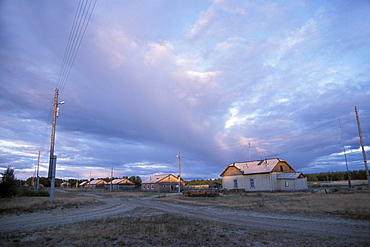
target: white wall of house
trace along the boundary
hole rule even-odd
[[[301,178],[297,179],[297,190],[307,190],[308,188],[307,182],[307,178],[305,177],[306,178]]]
[[[307,178],[299,178],[297,179],[278,179],[277,182],[277,190],[284,191],[289,191],[296,190],[294,191],[300,190],[304,190],[308,189],[307,184]]]
[[[298,190],[297,187],[297,181],[294,179],[278,179],[277,182],[277,190],[284,191]]]
[[[222,181],[223,188],[228,189],[244,189],[247,191],[271,191],[275,190],[277,186],[275,180],[276,182],[276,173],[271,173],[267,174],[263,174],[245,175],[223,176]]]
[[[307,189],[307,178],[291,179],[277,179],[277,178],[281,172],[274,172],[266,174],[243,175],[223,176],[222,181],[223,188],[228,189],[244,189],[247,191],[274,191],[278,190],[285,191],[299,190],[303,190]]]

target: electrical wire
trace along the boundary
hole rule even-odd
[[[72,68],[84,37],[93,12],[95,8],[97,0],[80,0],[75,15],[74,21],[71,29],[66,48],[63,58],[61,67],[59,73],[56,88],[59,88],[59,95],[62,95],[63,92]]]

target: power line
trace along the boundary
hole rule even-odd
[[[70,33],[66,48],[59,73],[58,79],[56,87],[61,89],[60,95],[62,94],[68,79],[71,70],[82,42],[84,36],[89,23],[96,4],[97,0],[80,0],[78,7],[76,11],[74,21]]]

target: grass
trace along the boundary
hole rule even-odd
[[[175,215],[148,208],[137,208],[131,211],[109,217],[67,225],[60,225],[50,228],[31,231],[18,231],[0,234],[0,246],[86,246],[87,244],[95,246],[246,246],[250,245],[265,246],[329,246],[338,244],[338,239],[326,238],[322,236],[311,236],[282,230],[268,231],[253,228],[253,226],[234,226],[201,219]],[[157,200],[202,206],[215,206],[250,211],[323,215],[332,215],[360,219],[370,220],[370,191],[364,190],[353,192],[337,192],[333,194],[304,192],[274,193],[248,193],[216,197],[186,197],[179,195],[154,198]],[[156,196],[160,193],[128,192],[124,191],[112,192],[101,190],[82,190],[70,189],[68,193],[56,192],[54,204],[48,202],[49,198],[41,197],[13,198],[0,200],[0,213],[12,213],[31,212],[35,210],[50,210],[57,207],[82,207],[100,202],[97,198],[88,194],[96,194],[104,198]],[[341,238],[340,246],[365,246],[367,243],[355,242]]]
[[[49,203],[49,197],[23,197],[1,198],[0,201],[0,215],[9,214],[31,213],[44,210],[51,210],[57,208],[76,208],[98,204],[103,203],[97,199],[96,196],[108,198],[123,197],[136,197],[157,196],[161,193],[150,192],[130,191],[115,191],[111,192],[108,190],[77,189],[73,188],[66,189],[55,191],[55,199],[53,203]]]
[[[199,206],[213,206],[231,208],[241,210],[248,210],[253,211],[292,214],[327,215],[335,215],[355,219],[370,220],[370,190],[363,190],[354,192],[339,192],[328,194],[324,192],[310,193],[312,192],[305,192],[253,193],[248,193],[215,197],[204,197],[198,198],[190,197],[186,197],[179,195],[154,199],[157,200],[187,204]]]
[[[237,227],[226,224],[216,224],[211,221],[191,218],[170,214],[147,208],[138,208],[123,215],[119,215],[98,220],[93,220],[67,226],[51,228],[30,233],[28,232],[14,232],[3,235],[0,239],[5,246],[52,246],[56,245],[69,246],[86,246],[87,244],[95,246],[243,246],[254,245],[261,246],[265,245],[270,246],[284,246],[288,245],[305,246],[310,246],[308,241],[312,236],[301,234],[298,236],[291,232],[279,231],[263,231],[249,227]],[[312,246],[321,246],[330,245],[327,240],[317,236]],[[276,234],[279,234],[280,238],[276,238]]]
[[[44,210],[51,210],[57,208],[77,208],[88,205],[97,204],[98,200],[91,198],[86,197],[86,198],[80,197],[82,198],[71,198],[67,200],[63,199],[55,199],[53,204],[49,202],[49,198],[41,197],[30,197],[32,198],[24,197],[15,197],[13,198],[6,198],[0,200],[0,215],[9,214],[31,213]]]

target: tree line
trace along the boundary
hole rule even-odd
[[[217,183],[222,184],[222,179],[196,179],[198,180],[185,181],[185,185],[187,186],[202,185],[207,185],[211,183]]]
[[[348,172],[340,171],[336,172],[325,172],[319,173],[305,174],[305,177],[306,175],[308,181],[335,181],[348,180]],[[365,180],[367,179],[365,170],[353,170],[355,171],[350,171],[350,179],[355,180]]]

